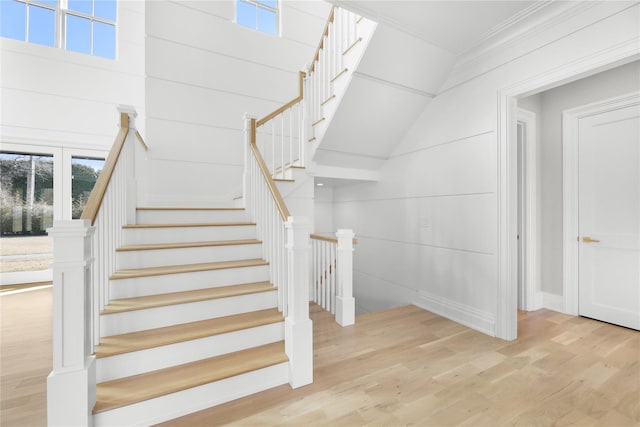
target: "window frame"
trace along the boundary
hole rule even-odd
[[[24,24],[25,32],[25,39],[12,39],[38,45],[56,48],[71,52],[78,53],[109,60],[117,60],[118,54],[118,0],[114,0],[116,9],[114,21],[94,15],[96,0],[91,0],[91,12],[90,14],[69,9],[68,4],[68,0],[57,0],[55,6],[38,0],[0,0],[1,1],[14,1],[25,5],[25,20]],[[54,45],[52,46],[31,42],[29,39],[29,22],[30,6],[43,8],[54,12]],[[88,20],[90,22],[89,45],[89,52],[80,52],[67,49],[67,16],[74,16],[79,18]],[[114,54],[113,58],[94,54],[94,23],[96,22],[114,27]]]
[[[85,54],[87,53],[70,50],[67,49],[67,16],[73,16],[84,19],[89,20],[90,24],[89,44],[90,48],[88,55],[101,58],[114,60],[117,59],[118,50],[117,47],[117,38],[118,34],[117,29],[118,2],[115,0],[116,10],[116,20],[112,21],[105,18],[97,17],[94,14],[96,0],[91,0],[91,14],[89,14],[73,10],[68,8],[68,0],[58,0],[58,4],[60,12],[60,18],[58,19],[58,23],[62,28],[59,47],[67,51]],[[98,56],[94,54],[94,22],[98,22],[104,24],[113,26],[115,30],[114,41],[114,58],[109,58],[102,56]]]
[[[275,0],[275,8],[267,5],[263,3],[259,0],[235,0],[235,23],[245,28],[253,29],[262,33],[274,36],[279,37],[281,33],[280,18],[280,0]],[[255,7],[256,18],[255,21],[255,26],[251,27],[238,22],[238,5],[240,2],[245,3],[254,7]],[[257,12],[261,9],[270,12],[275,13],[275,33],[267,32],[259,29],[259,13]]]

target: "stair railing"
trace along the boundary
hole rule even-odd
[[[315,127],[326,119],[323,113],[323,107],[337,96],[334,90],[334,82],[349,71],[345,66],[345,56],[359,43],[364,39],[359,35],[358,23],[364,18],[352,12],[335,6],[331,10],[315,54],[307,72],[307,76],[305,80],[306,106],[308,113],[307,127],[308,142],[316,141],[316,134]]]
[[[122,244],[122,225],[135,222],[136,193],[135,174],[135,153],[138,140],[146,150],[146,145],[135,128],[136,113],[133,107],[119,106],[120,116],[120,129],[103,168],[79,220],[57,220],[49,231],[54,243],[53,281],[53,369],[47,380],[47,409],[48,425],[91,425],[90,415],[96,399],[96,380],[94,347],[100,342],[100,312],[109,301],[108,283],[110,275],[115,271],[115,249]]]
[[[292,217],[257,146],[257,134],[258,122],[263,126],[276,118],[286,110],[282,108],[259,120],[245,114],[245,164],[244,187],[245,208],[250,218],[256,223],[258,239],[262,241],[264,259],[268,261],[273,285],[277,288],[278,307],[285,317],[285,350],[289,358],[290,366],[290,385],[295,388],[313,382],[313,369],[312,324],[309,318],[309,242],[310,224],[306,218]]]
[[[291,177],[291,167],[305,167],[305,114],[303,106],[303,85],[305,73],[299,72],[299,96],[289,102],[263,118],[256,121],[256,145],[263,157],[273,179],[287,179]]]
[[[256,144],[270,172],[271,177],[276,180],[285,180],[292,177],[291,168],[306,167],[307,157],[306,141],[316,141],[316,126],[324,121],[323,111],[324,105],[335,98],[334,81],[349,71],[345,66],[345,57],[363,38],[359,34],[358,23],[364,18],[347,10],[333,6],[331,10],[314,56],[307,71],[299,73],[298,96],[263,118],[256,121]]]
[[[353,246],[355,241],[353,231],[342,229],[335,233],[335,237],[317,234],[311,234],[312,255],[311,274],[311,300],[336,316],[336,322],[342,326],[347,326],[355,324],[355,301],[353,295]]]

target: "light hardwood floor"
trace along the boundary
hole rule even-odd
[[[545,310],[519,314],[519,340],[507,342],[492,338],[412,306],[357,317],[356,326],[342,328],[316,306],[312,306],[315,334],[314,381],[312,385],[294,390],[284,386],[165,423],[164,426],[261,425],[333,425],[358,426],[363,425],[396,426],[402,425],[527,426],[573,425],[578,426],[640,426],[640,333],[589,319],[564,315]],[[0,300],[2,315],[2,378],[0,424],[4,426],[45,426],[45,378],[51,368],[50,288],[28,293],[4,296]]]

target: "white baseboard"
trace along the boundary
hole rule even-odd
[[[45,270],[32,271],[22,272],[9,272],[0,274],[0,285],[13,285],[18,284],[29,283],[48,282],[53,280],[53,275],[51,269],[47,269]]]
[[[536,295],[536,304],[537,308],[543,308],[563,313],[565,312],[564,305],[564,300],[563,296],[549,293],[545,292],[538,292]]]
[[[494,314],[477,309],[439,296],[433,295],[423,291],[419,293],[418,297],[414,302],[415,305],[429,311],[474,329],[491,336],[496,336],[496,331],[495,318]]]

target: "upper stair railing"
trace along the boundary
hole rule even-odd
[[[94,347],[100,342],[100,312],[109,301],[108,282],[111,275],[115,270],[115,249],[122,244],[122,225],[135,223],[136,191],[135,155],[138,141],[145,150],[146,145],[135,128],[136,111],[131,107],[120,106],[120,129],[95,186],[88,200],[80,220],[57,220],[49,231],[54,243],[53,286],[53,369],[47,380],[47,416],[49,425],[92,425],[90,415],[95,402],[96,379]]]
[[[286,180],[292,177],[291,168],[306,167],[308,160],[308,152],[307,143],[317,141],[317,126],[327,119],[323,113],[325,105],[337,97],[334,88],[335,82],[349,71],[345,66],[345,56],[363,39],[359,32],[359,22],[364,18],[349,11],[333,6],[330,13],[314,56],[307,70],[299,73],[298,96],[266,116],[256,121],[256,144],[269,170],[271,177],[276,180]]]
[[[323,111],[325,105],[336,98],[334,87],[335,82],[349,71],[345,66],[345,56],[359,43],[364,39],[359,33],[358,24],[364,18],[345,9],[333,6],[312,61],[309,67],[305,84],[305,95],[308,112],[308,126],[307,133],[309,143],[317,139],[316,126],[326,120]]]

